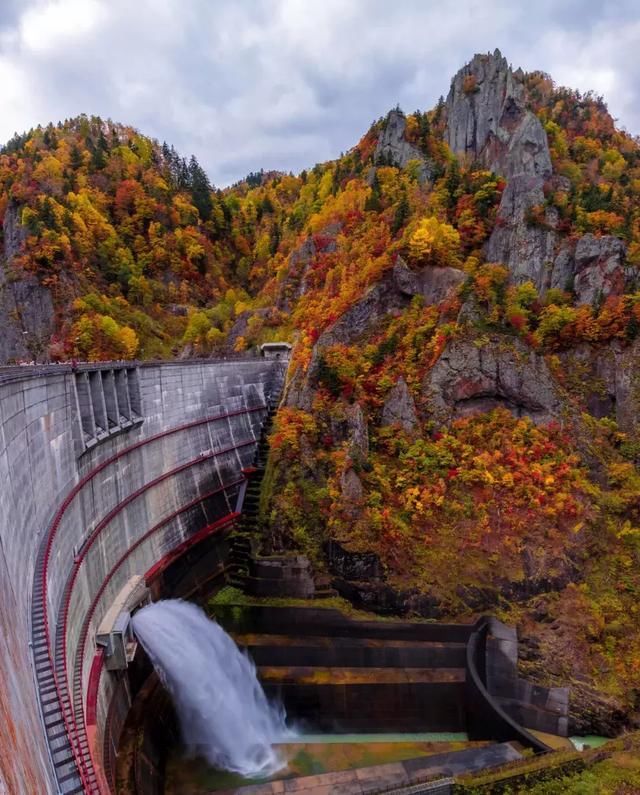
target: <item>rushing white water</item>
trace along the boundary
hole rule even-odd
[[[208,619],[203,610],[193,604],[179,600],[164,600],[145,607],[133,616],[134,631],[150,658],[161,680],[171,694],[180,720],[183,742],[190,752],[203,755],[212,765],[250,777],[271,775],[287,763],[272,746],[276,742],[281,742],[291,733],[286,729],[284,707],[269,702],[257,678],[254,664],[216,622]]]

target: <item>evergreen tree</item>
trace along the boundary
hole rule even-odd
[[[74,143],[71,148],[70,153],[70,165],[71,169],[75,172],[79,170],[83,164],[82,154],[77,144]]]
[[[405,224],[410,216],[410,207],[406,191],[403,191],[400,201],[398,204],[391,227],[391,231],[393,235],[396,235]]]
[[[375,172],[371,186],[371,192],[365,201],[364,210],[369,211],[377,212],[381,210],[380,191],[380,187],[377,175]]]
[[[212,191],[212,187],[206,174],[193,154],[189,162],[188,175],[192,199],[194,206],[198,209],[201,219],[205,222],[211,218],[213,208],[213,204],[211,195]]]

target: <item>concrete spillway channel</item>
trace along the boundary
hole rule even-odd
[[[283,703],[298,739],[283,742],[290,764],[283,777],[299,776],[287,789],[323,794],[339,783],[350,792],[384,792],[389,787],[412,786],[429,779],[473,772],[522,760],[524,750],[547,751],[545,744],[503,709],[515,696],[509,689],[518,680],[510,647],[515,636],[509,628],[488,618],[471,625],[353,619],[336,610],[314,607],[249,606],[241,600],[229,605],[226,596],[222,603],[210,603],[216,619],[252,657],[267,695]],[[147,676],[141,670],[129,717],[122,733],[117,776],[119,795],[173,795],[204,791],[245,792],[241,780],[232,787],[212,771],[205,773],[181,759],[177,720],[171,700],[147,665]],[[519,714],[530,728],[561,733],[565,707],[557,703],[562,694],[540,689],[535,700],[520,695]],[[358,741],[370,750],[353,757],[367,767],[332,768]],[[275,783],[249,784],[246,793],[269,795],[283,790],[277,774]],[[336,746],[337,754],[319,753],[323,738]],[[428,748],[415,741],[428,733],[434,745]],[[394,765],[384,764],[384,754],[391,754]],[[459,738],[452,746],[443,738]],[[411,745],[407,756],[402,743]]]
[[[107,719],[115,719],[113,700],[125,688],[125,677],[109,641],[120,638],[126,654],[127,628],[116,624],[130,606],[123,600],[111,630],[98,646],[99,634],[114,605],[132,582],[130,598],[148,598],[144,576],[193,542],[222,532],[234,516],[245,479],[242,470],[252,462],[269,402],[278,399],[287,361],[259,359],[142,364],[128,363],[70,366],[17,367],[0,370],[0,483],[0,628],[0,676],[5,688],[0,703],[0,788],[12,793],[107,792],[102,769],[103,735]]]

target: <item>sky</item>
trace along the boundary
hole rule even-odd
[[[398,104],[406,111],[431,109],[441,94],[446,96],[453,74],[476,53],[500,49],[514,67],[548,72],[558,84],[602,94],[618,124],[634,135],[640,133],[640,2],[636,0],[439,0],[150,0],[0,0],[0,143],[34,126],[86,113],[132,125],[144,133],[174,145],[184,156],[195,154],[217,187],[225,186],[260,168],[298,172],[350,149],[373,122]]]

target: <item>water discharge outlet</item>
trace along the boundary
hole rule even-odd
[[[171,694],[179,719],[183,742],[188,752],[203,756],[215,767],[253,778],[271,776],[286,765],[286,759],[272,746],[294,736],[286,724],[284,708],[280,704],[269,702],[257,678],[255,666],[249,657],[241,652],[228,634],[196,605],[180,600],[165,600],[146,606],[133,616],[133,628],[164,685]]]

